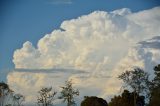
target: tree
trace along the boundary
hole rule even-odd
[[[118,96],[114,96],[114,98],[112,98],[109,104],[109,106],[134,106],[134,94],[135,96],[134,92],[131,92],[131,94],[128,90],[124,90],[122,94]],[[136,102],[136,106],[144,106],[144,96],[140,96],[136,93],[137,98]]]
[[[160,86],[160,64],[154,67],[154,69],[155,77],[153,81],[154,86],[152,87],[157,88],[159,88]]]
[[[4,83],[5,82],[0,82],[0,106],[3,106],[8,104],[6,103],[10,100],[8,100],[13,91],[9,88],[8,84]]]
[[[70,80],[71,81],[67,81],[65,82],[65,86],[60,88],[62,88],[61,94],[59,98],[59,99],[63,99],[63,102],[67,102],[67,106],[71,106],[75,105],[74,97],[79,95],[79,91],[74,89],[72,86],[72,81]]]
[[[38,90],[39,95],[37,99],[38,105],[40,106],[40,105],[44,106],[48,106],[52,105],[53,101],[55,100],[55,96],[57,92],[53,91],[55,92],[52,92],[52,87],[49,88],[45,87],[46,88],[42,88],[39,92]]]
[[[123,81],[125,85],[126,86],[122,86],[125,88],[129,87],[129,89],[132,89],[134,94],[134,106],[136,106],[136,102],[137,98],[136,94],[140,95],[141,94],[147,93],[148,96],[149,92],[149,88],[148,84],[150,83],[148,76],[149,78],[149,75],[141,69],[140,68],[136,68],[130,71],[127,71],[118,76],[119,79],[123,80]]]
[[[150,104],[150,106],[160,106],[160,64],[154,67],[154,69],[155,77],[152,82],[151,91]]]
[[[108,106],[108,104],[104,99],[93,96],[90,97],[86,96],[85,96],[83,101],[81,102],[81,106]]]
[[[12,96],[14,97],[13,98],[14,106],[22,106],[22,104],[25,100],[25,97],[21,94],[16,94]]]

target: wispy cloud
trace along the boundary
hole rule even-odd
[[[71,0],[48,0],[48,3],[57,5],[60,4],[72,4],[74,2]]]

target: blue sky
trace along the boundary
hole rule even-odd
[[[133,67],[140,67],[150,74],[152,78],[153,72],[153,67],[160,63],[160,10],[160,0],[0,0],[0,81],[6,81],[15,92],[23,93],[26,97],[26,103],[31,103],[35,101],[37,89],[43,86],[52,86],[58,90],[60,86],[64,84],[64,81],[72,79],[72,80],[76,87],[80,89],[80,98],[82,99],[84,95],[96,95],[106,99],[118,93],[122,83],[116,78],[124,71],[130,69]],[[65,30],[54,30],[61,28]],[[14,59],[12,58],[14,53]]]
[[[65,20],[72,19],[78,17],[82,15],[88,14],[96,10],[109,11],[122,8],[130,8],[132,12],[135,12],[152,8],[160,5],[160,1],[158,0],[1,0],[0,3],[0,71],[14,68],[14,64],[12,62],[13,53],[17,48],[21,48],[22,44],[26,41],[30,41],[31,42],[36,46],[37,41],[41,38],[46,34],[49,33],[55,29],[58,29],[61,23]]]

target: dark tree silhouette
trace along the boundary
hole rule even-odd
[[[65,86],[60,88],[62,88],[61,94],[59,98],[59,99],[63,99],[63,102],[67,102],[67,106],[72,106],[76,104],[74,100],[74,97],[79,95],[79,93],[78,88],[76,91],[72,86],[72,81],[70,80],[71,81],[67,81],[65,82]]]
[[[45,87],[46,88],[42,88],[39,92],[38,90],[39,95],[37,99],[38,105],[41,106],[41,105],[44,106],[48,106],[52,105],[54,100],[55,100],[55,96],[57,92],[53,91],[55,92],[52,92],[52,87],[49,88]]]
[[[14,105],[12,106],[22,106],[22,104],[25,100],[25,97],[21,94],[15,94],[13,95],[13,99]]]
[[[148,84],[150,84],[149,77],[148,79],[149,75],[141,69],[140,68],[136,68],[130,71],[127,71],[118,76],[119,79],[123,80],[123,81],[125,85],[125,86],[122,87],[126,88],[127,88],[127,87],[132,89],[134,94],[134,106],[136,106],[137,101],[136,103],[137,98],[136,94],[138,94],[138,95],[146,93],[149,94],[149,88]]]
[[[136,95],[137,99],[136,97],[136,106],[144,106],[145,102],[144,104],[144,96],[139,96],[137,93],[135,94],[133,93],[135,92],[130,93],[128,90],[124,90],[124,91],[121,95],[117,96],[114,96],[114,98],[112,98],[110,104],[109,102],[109,106],[134,106],[134,95],[135,95]]]
[[[9,87],[8,84],[4,83],[5,82],[0,82],[0,106],[2,106],[7,105],[8,99],[13,92]]]
[[[156,66],[155,67],[154,69],[155,77],[152,82],[151,91],[150,104],[150,106],[160,106],[160,64]]]
[[[108,106],[107,102],[104,100],[104,99],[93,96],[90,97],[86,96],[85,96],[83,101],[81,102],[81,106]]]

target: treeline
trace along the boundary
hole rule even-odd
[[[139,68],[135,68],[132,70],[126,71],[120,75],[119,74],[118,79],[123,81],[124,83],[122,86],[123,90],[122,94],[114,96],[108,104],[106,100],[94,96],[88,97],[90,96],[84,96],[84,100],[81,102],[81,106],[160,106],[160,64],[154,67],[154,72],[155,76],[153,80],[151,82],[149,79],[149,74],[143,70]],[[41,88],[38,92],[37,102],[36,102],[38,106],[53,106],[54,101],[57,99],[62,99],[64,103],[68,106],[76,106],[76,102],[75,102],[74,98],[79,95],[79,90],[74,88],[72,85],[72,81],[70,80],[71,81],[66,81],[64,86],[62,87],[61,88],[60,97],[56,98],[57,92],[53,91],[52,87],[47,87]],[[15,92],[11,90],[7,84],[1,81],[0,86],[0,106],[23,106],[25,99],[24,95],[20,94],[16,94]]]

